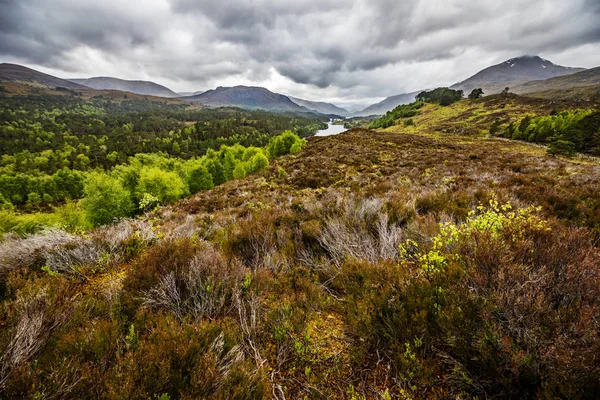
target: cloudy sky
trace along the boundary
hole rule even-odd
[[[62,77],[114,76],[119,78],[152,80],[178,91],[196,91],[239,84],[265,86],[271,90],[312,100],[332,101],[340,104],[369,103],[391,95],[455,83],[490,65],[524,54],[537,54],[560,65],[590,67],[600,66],[600,0],[288,0],[0,0],[0,62],[15,62]]]

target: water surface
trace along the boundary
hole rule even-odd
[[[347,130],[343,125],[339,125],[333,124],[330,121],[328,124],[328,128],[323,130],[321,130],[314,136],[326,136],[335,135],[346,131]]]

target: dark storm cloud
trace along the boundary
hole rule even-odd
[[[42,67],[68,75],[117,75],[123,77],[153,79],[175,85],[175,89],[199,90],[224,83],[265,84],[275,89],[315,98],[378,97],[421,88],[453,83],[490,64],[515,56],[540,53],[550,60],[555,55],[570,65],[592,66],[596,62],[600,63],[600,0],[504,0],[444,0],[289,0],[129,0],[0,0],[0,58]]]

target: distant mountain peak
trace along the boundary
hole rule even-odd
[[[585,69],[560,66],[548,60],[535,55],[526,55],[509,59],[501,63],[485,68],[469,78],[452,86],[455,89],[462,89],[467,93],[476,88],[482,88],[486,94],[498,93],[505,87],[513,86],[536,80],[543,80],[559,76],[569,75]]]
[[[239,85],[232,87],[226,87],[220,86],[214,89],[195,95],[181,98],[192,103],[196,103],[214,107],[222,107],[229,106],[250,109],[257,109],[278,112],[296,112],[307,113],[312,111],[307,108],[299,105],[286,96],[272,92],[263,87],[259,87]]]

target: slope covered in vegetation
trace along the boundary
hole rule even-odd
[[[277,159],[258,173],[214,187],[134,220],[125,220],[78,235],[55,229],[24,237],[6,235],[0,243],[1,306],[0,311],[0,392],[7,398],[278,398],[595,398],[600,392],[599,333],[600,280],[600,166],[592,161],[547,156],[545,149],[484,136],[496,119],[519,120],[528,112],[552,113],[540,102],[507,97],[473,102],[465,100],[449,106],[423,105],[409,126],[399,121],[384,131],[354,130],[337,136],[311,138],[300,152]]]
[[[99,220],[90,216],[91,210],[101,207],[98,202],[83,202],[89,223],[109,222],[115,217],[135,214],[159,204],[166,204],[201,189],[206,189],[265,167],[268,163],[264,148],[285,130],[304,137],[309,136],[327,124],[317,119],[291,115],[277,115],[264,112],[234,109],[200,110],[181,104],[173,104],[140,99],[116,101],[102,97],[86,99],[71,95],[29,95],[0,97],[0,205],[0,232],[13,231],[30,234],[42,226],[62,224],[72,228],[85,227],[85,217],[75,201],[94,194],[99,200],[107,199],[102,208],[108,211]],[[205,175],[201,184],[196,181]],[[297,136],[292,141],[301,142]]]

